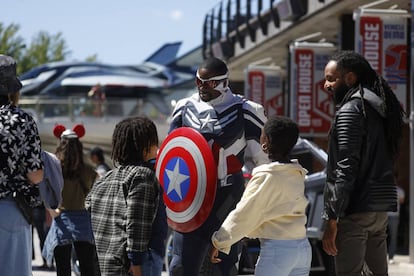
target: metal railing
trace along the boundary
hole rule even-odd
[[[83,97],[67,97],[63,98],[46,99],[42,98],[24,98],[19,100],[19,106],[31,113],[37,122],[41,123],[48,120],[56,118],[66,119],[64,120],[74,122],[85,119],[100,119],[104,121],[126,117],[144,115],[152,119],[164,118],[170,114],[170,109],[164,102],[157,100],[151,101],[140,98],[111,98],[103,101],[90,99]]]
[[[218,51],[222,57],[226,59],[234,56],[234,51],[235,43],[238,42],[241,48],[245,48],[245,38],[249,37],[252,42],[256,42],[257,30],[260,30],[265,38],[268,34],[268,30],[269,24],[274,24],[274,28],[280,28],[282,19],[278,11],[278,5],[288,14],[295,10],[295,20],[307,13],[308,9],[308,0],[222,0],[207,13],[204,20],[203,29],[203,57],[217,56]],[[319,0],[319,2],[324,2],[324,0]]]
[[[77,124],[83,124],[86,130],[86,134],[82,139],[85,151],[97,145],[103,148],[107,152],[111,152],[111,141],[114,128],[116,124],[126,117],[141,116],[145,116],[151,119],[156,124],[160,141],[162,141],[166,135],[169,127],[169,123],[168,119],[172,108],[168,106],[162,98],[110,98],[103,101],[98,101],[84,97],[71,97],[48,99],[40,98],[23,98],[19,100],[19,107],[23,109],[32,115],[36,121],[42,143],[42,147],[53,152],[56,146],[56,137],[53,136],[53,129],[56,124],[61,124],[68,128],[72,128]]]

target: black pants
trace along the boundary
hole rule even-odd
[[[99,267],[95,245],[91,244],[87,242],[74,242],[74,246],[75,250],[80,266],[81,275],[100,276]],[[54,255],[56,264],[56,268],[57,276],[71,276],[71,262],[72,244],[61,246],[57,246],[54,251]]]
[[[211,242],[211,236],[214,231],[218,230],[227,215],[233,210],[243,194],[244,188],[244,180],[242,174],[238,173],[233,175],[232,180],[233,184],[228,186],[218,188],[213,208],[209,216],[202,226],[192,232],[184,233],[174,232],[173,241],[173,254],[170,266],[170,276],[197,276],[208,252]],[[212,275],[224,276],[237,275],[235,264],[238,262],[238,255],[241,251],[241,245],[237,242],[232,248],[229,255],[224,254],[220,254],[221,262],[214,265],[214,271],[219,270]]]
[[[200,239],[199,237],[191,233],[182,233],[174,232],[173,243],[173,258],[170,267],[170,275],[175,276],[195,276],[199,275],[200,270],[204,262],[211,266],[214,272],[208,275],[215,275],[226,276],[237,275],[237,270],[235,265],[238,260],[238,256],[241,251],[241,247],[239,243],[234,244],[232,247],[229,256],[220,252],[219,258],[223,260],[219,263],[214,265],[209,263],[208,252],[210,245],[210,241]],[[207,256],[208,260],[204,260]],[[205,268],[204,268],[206,270],[210,270]]]
[[[44,244],[47,234],[48,228],[46,228],[46,210],[44,206],[43,205],[38,207],[33,208],[33,227],[36,228],[40,243],[40,252],[42,252]],[[46,262],[46,260],[42,257],[44,265]],[[33,253],[33,257],[34,259],[34,255]]]
[[[360,276],[365,264],[372,271],[373,275],[380,276],[387,276],[387,247],[386,242],[387,212],[366,212],[348,215],[341,219],[338,224],[338,230],[336,240],[338,251],[338,255],[335,257],[336,261],[337,276]]]

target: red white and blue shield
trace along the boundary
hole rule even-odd
[[[169,226],[175,230],[182,232],[190,232],[198,228],[207,218],[212,208],[215,197],[217,178],[217,169],[210,146],[202,135],[194,129],[187,127],[181,127],[171,132],[165,139],[160,148],[157,159],[156,168],[156,174],[164,190],[164,199]]]

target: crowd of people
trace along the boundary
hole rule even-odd
[[[76,255],[82,275],[131,275],[160,276],[163,269],[166,239],[168,231],[167,216],[173,200],[168,196],[181,180],[173,179],[174,188],[163,186],[157,176],[156,165],[159,149],[159,137],[154,122],[143,116],[125,118],[116,125],[112,137],[111,157],[113,168],[106,164],[103,150],[97,146],[89,152],[90,161],[85,160],[82,139],[86,130],[81,124],[67,129],[59,124],[53,131],[59,142],[53,154],[60,164],[58,173],[63,179],[60,202],[56,208],[45,205],[39,186],[44,185],[48,165],[41,157],[42,147],[35,120],[18,106],[18,95],[22,86],[16,75],[16,62],[12,57],[0,54],[0,216],[9,218],[0,220],[0,275],[32,275],[32,224],[37,228],[45,264],[48,268],[54,263],[57,275],[71,275],[71,260]],[[197,69],[195,83],[198,90],[195,94],[178,102],[171,115],[170,134],[180,128],[190,128],[200,133],[210,147],[215,164],[217,176],[212,206],[204,220],[194,229],[175,228],[172,221],[173,239],[172,258],[169,267],[171,276],[197,276],[205,259],[211,260],[215,275],[237,275],[236,264],[241,251],[240,240],[245,237],[258,238],[260,242],[260,254],[255,267],[255,275],[310,275],[312,250],[306,234],[308,200],[304,193],[304,182],[307,170],[288,156],[300,136],[298,125],[290,118],[283,116],[266,117],[263,106],[233,92],[229,84],[230,73],[224,60],[213,57],[205,60]],[[370,65],[364,57],[354,51],[341,51],[330,58],[325,68],[325,89],[332,94],[336,109],[330,132],[323,218],[327,220],[323,238],[323,249],[335,259],[336,275],[361,275],[362,271],[370,270],[374,275],[387,275],[387,258],[395,253],[395,243],[390,244],[391,254],[387,248],[387,228],[390,212],[397,212],[398,194],[394,176],[402,134],[403,110],[388,84]],[[242,169],[247,159],[255,165],[250,181],[245,185]],[[27,207],[35,212],[35,220],[26,214]],[[46,215],[53,219],[45,230]],[[175,173],[167,174],[170,178],[179,176],[179,167]]]

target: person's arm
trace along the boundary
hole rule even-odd
[[[185,103],[188,101],[185,99],[178,101],[173,111],[171,116],[171,120],[170,127],[168,133],[172,132],[173,130],[182,126],[182,112],[185,107]]]
[[[43,179],[43,165],[41,157],[41,143],[36,124],[31,116],[27,114],[25,114],[26,125],[23,126],[24,130],[25,138],[27,141],[25,149],[22,149],[22,151],[27,153],[21,157],[26,166],[26,176],[30,183],[31,184],[39,184]]]
[[[43,179],[43,169],[39,169],[39,170],[28,172],[26,175],[27,178],[30,182],[30,184],[35,185],[39,184]]]
[[[131,275],[132,276],[142,276],[141,266],[137,265],[131,265],[129,271],[128,271]]]
[[[324,251],[329,255],[333,256],[337,256],[338,250],[336,246],[337,225],[337,220],[333,219],[329,219],[326,225],[323,236],[322,243]]]
[[[356,106],[351,105],[345,106],[339,110],[336,123],[338,151],[337,161],[335,165],[335,180],[333,194],[329,199],[331,208],[329,216],[330,219],[338,219],[344,216],[344,212],[348,206],[350,195],[354,188],[355,183],[359,173],[360,163],[360,156],[363,144],[363,140],[366,135],[366,128],[364,127],[365,119],[359,110],[356,110]]]
[[[213,246],[224,253],[228,254],[232,245],[250,233],[264,222],[264,217],[263,215],[266,211],[266,205],[268,204],[270,196],[272,196],[266,189],[266,182],[271,181],[271,174],[262,174],[253,176],[246,188],[240,201],[235,208],[227,217],[221,226],[219,230],[214,233],[212,237],[212,242]]]
[[[127,201],[127,223],[126,227],[127,237],[127,251],[129,259],[134,266],[138,266],[142,265],[143,257],[143,253],[148,250],[148,244],[151,237],[153,220],[157,209],[158,199],[158,191],[154,183],[156,181],[155,174],[148,169],[142,171],[142,175],[137,175],[129,187],[126,199]]]
[[[263,106],[259,104],[250,101],[246,101],[243,106],[244,117],[245,127],[244,125],[246,141],[247,145],[245,151],[245,160],[251,160],[254,165],[256,166],[267,163],[269,162],[267,154],[263,152],[260,143],[260,138],[262,129],[264,125],[267,120]]]
[[[328,193],[325,193],[325,205],[324,216],[327,216],[327,222],[322,240],[324,251],[329,255],[336,256],[338,252],[336,245],[337,223],[340,218],[344,216],[344,212],[348,206],[350,195],[354,187],[358,174],[360,159],[360,154],[362,146],[365,129],[363,125],[365,121],[361,113],[356,110],[353,106],[349,105],[349,108],[341,108],[338,112],[336,120],[336,125],[338,149],[337,161],[335,165],[335,181],[333,185],[327,182],[326,187]]]
[[[405,192],[402,187],[397,186],[397,192],[399,203],[402,204],[405,202]]]

